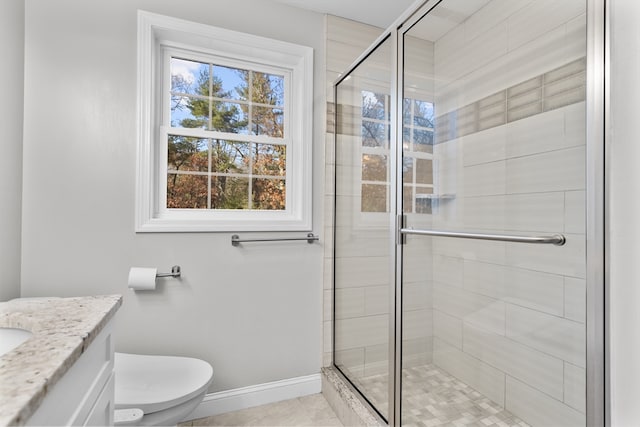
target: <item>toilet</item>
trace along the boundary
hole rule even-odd
[[[131,354],[115,352],[114,357],[115,385],[114,426],[131,426],[176,425],[195,409],[203,399],[213,380],[213,369],[210,364],[202,360],[188,357]],[[31,300],[44,299],[38,296],[28,298],[17,298],[23,300]]]
[[[195,358],[168,356],[156,356],[120,353],[115,352],[115,407],[114,426],[141,425],[175,425],[193,411],[203,399],[213,379],[213,369],[209,363]]]

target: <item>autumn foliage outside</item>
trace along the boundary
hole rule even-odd
[[[276,75],[172,58],[171,93],[171,131],[168,136],[167,193],[166,207],[177,209],[229,209],[284,210],[286,206],[285,178],[286,174],[286,147],[282,139],[284,135],[284,77]],[[192,78],[187,78],[182,74],[173,72],[173,66],[187,63],[195,71]],[[234,135],[265,136],[270,138],[264,139],[255,138],[256,142],[234,140]],[[200,129],[202,137],[184,136],[179,129]],[[230,83],[236,85],[231,89],[227,88]]]

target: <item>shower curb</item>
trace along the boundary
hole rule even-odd
[[[346,426],[388,426],[383,421],[366,406],[352,389],[352,386],[342,379],[333,367],[324,367],[321,369],[322,387],[322,393],[329,404],[336,414],[339,420]]]

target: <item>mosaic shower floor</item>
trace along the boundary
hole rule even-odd
[[[438,426],[473,426],[492,427],[496,426],[505,427],[528,427],[529,425],[483,395],[451,375],[433,365],[431,364],[403,369],[403,426],[429,427]],[[373,402],[380,403],[379,407],[384,413],[388,413],[386,400],[387,392],[387,375],[379,375],[364,378],[359,381],[368,392],[369,396]]]

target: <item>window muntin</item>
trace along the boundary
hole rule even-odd
[[[390,114],[390,95],[369,90],[361,90],[361,165],[361,203],[360,212],[369,214],[389,212],[390,153],[389,152],[391,119]],[[432,213],[433,175],[433,142],[434,124],[433,103],[428,101],[407,98],[403,99],[403,204],[405,212],[428,214]]]
[[[390,170],[389,165],[390,158],[389,154],[390,132],[390,96],[386,94],[375,91],[361,90],[361,158],[362,162],[361,175],[361,212],[389,212],[389,177]]]
[[[206,139],[169,135],[167,175],[167,209],[261,209],[284,210],[286,198],[285,187],[286,147],[282,145],[252,143],[215,139]]]
[[[220,65],[223,59],[212,57],[207,60],[189,58],[179,51],[167,50],[165,58],[168,75],[163,81],[171,81],[163,115],[169,122],[167,133],[167,172],[165,209],[262,210],[286,210],[287,150],[290,141],[285,136],[288,102],[288,73],[267,72],[249,68]],[[245,135],[243,140],[235,140],[239,135]]]
[[[403,103],[403,208],[405,213],[413,213],[432,214],[432,198],[434,185],[433,178],[434,106],[432,102],[417,99],[405,98]]]
[[[211,62],[203,62],[171,56],[169,60],[169,68],[171,83],[170,120],[172,128],[196,128],[222,132],[268,136],[282,138],[284,134],[285,102],[285,75],[269,73],[226,66]]]

